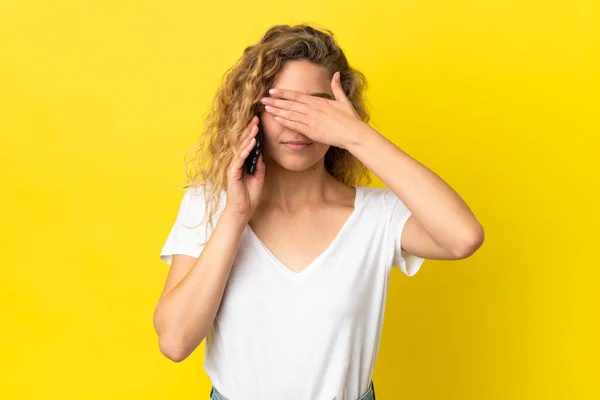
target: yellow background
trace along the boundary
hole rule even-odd
[[[352,65],[366,73],[374,127],[447,180],[469,202],[486,229],[486,243],[472,259],[455,262],[426,262],[415,278],[393,272],[382,343],[374,377],[378,399],[600,399],[599,376],[600,336],[598,280],[599,135],[600,12],[598,1],[463,1],[266,1],[214,2],[190,1],[3,1],[0,8],[0,148],[2,277],[0,281],[1,364],[0,399],[207,399],[210,385],[202,369],[202,349],[179,365],[160,355],[152,325],[152,312],[168,269],[157,257],[173,222],[182,193],[176,187],[183,182],[182,157],[195,140],[222,73],[273,24],[311,22],[334,30]]]

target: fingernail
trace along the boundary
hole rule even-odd
[[[264,97],[265,98],[263,98],[259,101],[264,104],[266,104],[268,101],[268,99]]]
[[[277,89],[271,89],[270,88],[269,93],[273,95],[277,93]]]
[[[274,109],[270,106],[267,105],[266,104],[265,109],[270,112],[271,111]]]

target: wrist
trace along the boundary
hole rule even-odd
[[[347,150],[355,156],[357,156],[356,152],[360,152],[360,149],[368,145],[372,138],[380,134],[366,123],[361,121],[360,121],[353,130],[346,144],[345,149]]]
[[[226,224],[231,225],[238,228],[243,228],[249,223],[250,217],[245,213],[241,213],[227,206],[226,206],[221,215],[219,219],[221,222],[221,220]]]

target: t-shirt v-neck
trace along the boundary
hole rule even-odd
[[[277,265],[274,258],[248,229],[243,232],[213,327],[206,339],[204,368],[215,388],[227,399],[356,400],[368,389],[375,363],[381,332],[390,271],[393,264],[408,276],[415,275],[424,260],[401,250],[401,235],[411,212],[389,188],[357,187],[355,208],[327,249],[301,272],[295,272],[282,265]],[[206,211],[203,188],[189,188],[183,197],[177,218],[159,256],[169,265],[175,253],[199,257],[212,230],[201,223]],[[226,195],[223,191],[219,210],[214,217],[215,227],[226,202]]]
[[[247,233],[264,251],[271,260],[275,268],[285,275],[292,279],[299,279],[309,274],[320,266],[327,257],[335,248],[342,239],[346,231],[351,229],[353,221],[359,213],[359,209],[361,202],[362,191],[360,186],[353,186],[355,189],[354,208],[350,214],[346,219],[331,242],[322,252],[300,271],[294,271],[284,264],[268,247],[249,225],[246,226]]]

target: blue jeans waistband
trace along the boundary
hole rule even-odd
[[[375,396],[374,385],[372,381],[371,380],[368,390],[358,399],[356,400],[375,400]],[[226,398],[222,395],[213,387],[211,389],[210,396],[210,400],[229,400]]]

